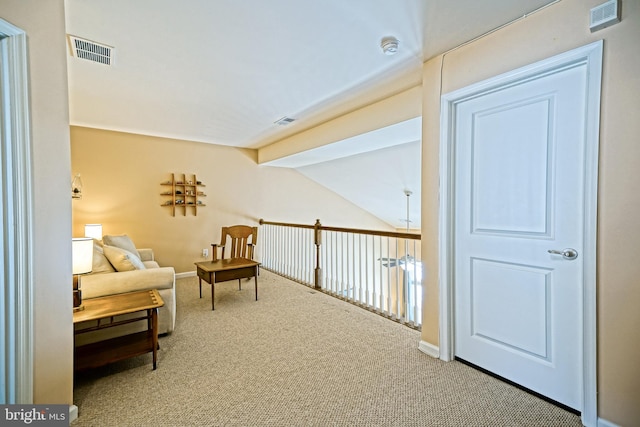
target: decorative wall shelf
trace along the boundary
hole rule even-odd
[[[183,217],[187,215],[188,208],[192,208],[192,213],[197,216],[197,208],[206,206],[201,198],[207,197],[203,190],[204,184],[200,181],[198,181],[196,175],[176,174],[171,173],[171,180],[160,183],[162,186],[166,186],[166,190],[162,191],[160,194],[168,199],[161,205],[171,207],[172,211],[172,216],[176,216],[176,208],[182,208]]]

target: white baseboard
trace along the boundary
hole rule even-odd
[[[78,407],[75,405],[70,405],[69,410],[69,424],[78,418]]]
[[[597,425],[599,427],[621,427],[616,424],[601,418],[598,418]]]
[[[190,272],[176,273],[175,275],[176,279],[186,278],[189,277],[193,277],[197,275],[196,271],[188,271]]]
[[[422,340],[419,343],[418,349],[424,353],[430,356],[435,358],[439,358],[440,354],[439,347]]]

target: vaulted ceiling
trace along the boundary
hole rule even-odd
[[[239,147],[259,148],[318,124],[352,109],[354,100],[372,102],[421,82],[421,65],[425,60],[533,11],[554,0],[321,0],[183,0],[114,0],[104,1],[66,0],[67,34],[113,47],[113,65],[105,65],[70,56],[68,63],[70,107],[70,123],[75,125]],[[327,164],[319,166],[305,165],[304,173],[397,227],[404,227],[397,220],[405,215],[403,188],[396,188],[395,200],[384,203],[385,194],[380,191],[398,183],[399,159],[419,152],[420,132],[413,137],[387,129],[384,144],[376,143],[372,132],[370,148],[354,154],[347,141],[316,154]],[[354,168],[366,178],[358,181],[328,182],[322,178],[346,167]],[[385,56],[380,47],[381,38],[395,36],[400,42],[398,54]],[[419,207],[419,164],[413,163],[412,181],[402,184],[415,193],[414,205]],[[284,116],[296,120],[284,127],[273,123]],[[379,155],[369,154],[359,167],[358,157],[372,150],[380,150]],[[354,200],[352,194],[360,194],[362,200]],[[348,155],[350,160],[332,160]]]

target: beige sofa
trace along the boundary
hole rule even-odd
[[[175,285],[175,271],[173,267],[161,267],[154,259],[153,249],[137,249],[126,235],[119,236],[104,236],[103,242],[94,240],[94,250],[93,271],[89,274],[82,276],[81,281],[82,300],[87,299],[142,290],[157,289],[164,302],[164,306],[158,309],[158,322],[159,334],[171,333],[175,329],[176,308]],[[76,345],[84,344],[146,329],[146,322],[137,322],[130,324],[76,335]],[[89,321],[76,325],[76,329],[88,327]]]

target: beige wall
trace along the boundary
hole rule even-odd
[[[637,259],[640,228],[637,212],[640,207],[640,193],[634,189],[640,181],[640,103],[640,49],[640,1],[622,1],[622,23],[593,34],[588,30],[589,10],[603,1],[599,0],[565,0],[479,40],[445,55],[442,76],[442,93],[446,93],[501,73],[604,38],[604,63],[603,74],[599,181],[597,293],[598,301],[598,383],[599,417],[623,426],[640,425],[640,341],[636,339],[640,318],[640,287],[638,283],[640,264]],[[437,57],[425,63],[423,69],[423,177],[422,181],[423,235],[435,237],[423,239],[423,253],[427,254],[426,307],[422,337],[426,342],[438,344],[437,300],[438,294],[437,224],[440,93],[440,68],[443,58]]]
[[[3,0],[0,9],[0,17],[26,31],[28,41],[31,126],[33,154],[34,210],[34,300],[35,304],[34,347],[34,402],[45,404],[72,404],[73,359],[71,277],[71,239],[70,157],[64,9],[63,0],[42,1],[38,0]]]
[[[389,230],[389,226],[356,206],[293,170],[256,165],[256,150],[239,149],[209,144],[183,141],[77,127],[71,127],[72,163],[73,173],[80,173],[84,184],[83,198],[73,203],[73,236],[83,236],[85,223],[101,223],[105,234],[128,233],[139,247],[152,247],[160,264],[174,266],[177,272],[195,271],[193,263],[200,260],[202,249],[219,242],[221,226],[240,224],[256,225],[260,218],[273,221],[313,224],[318,217],[326,225]],[[167,189],[159,184],[169,179],[171,173],[195,174],[206,186],[206,206],[199,208],[195,217],[190,209],[185,217],[179,207],[175,217],[171,216],[171,208],[160,206],[167,198],[159,195]]]

